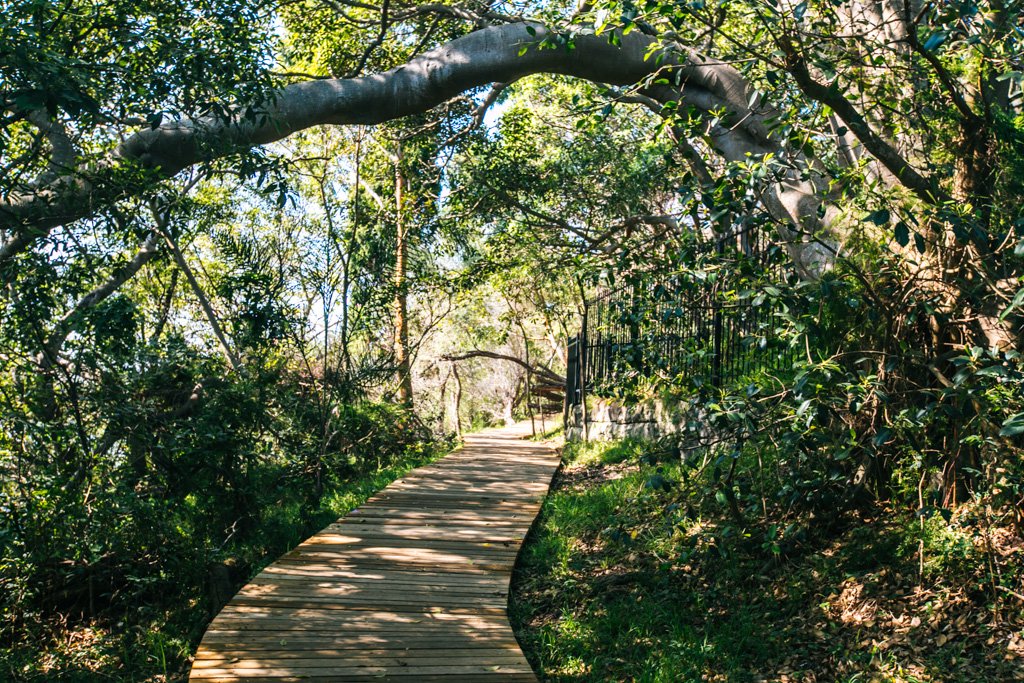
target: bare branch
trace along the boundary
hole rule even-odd
[[[388,12],[390,4],[390,0],[383,0],[380,12],[380,29],[377,35],[370,45],[366,47],[358,63],[344,78],[349,79],[356,77],[361,73],[367,62],[371,54],[382,44],[390,26]]]
[[[541,377],[547,381],[564,385],[566,379],[559,375],[547,367],[541,364],[532,365],[523,360],[513,356],[490,351],[474,350],[460,354],[454,354],[443,356],[441,360],[453,362],[477,358],[487,358],[506,361],[514,363]]]
[[[193,271],[188,264],[179,246],[169,230],[169,218],[166,210],[159,207],[155,200],[150,200],[149,205],[157,226],[156,231],[164,240],[197,299],[218,342],[223,354],[234,372],[240,372],[242,368],[241,361],[229,344],[210,301],[197,280]]]
[[[66,339],[87,312],[95,307],[114,293],[126,282],[130,279],[159,253],[159,242],[156,233],[150,233],[143,242],[134,257],[126,264],[114,272],[107,280],[81,299],[55,326],[45,344],[44,362],[55,362]]]
[[[476,129],[482,124],[487,112],[494,104],[500,96],[513,82],[505,82],[503,83],[494,83],[483,100],[474,112],[472,119],[465,127],[448,138],[442,145],[447,146]]]
[[[950,201],[950,197],[939,188],[936,183],[921,174],[889,143],[873,130],[865,118],[839,90],[814,80],[803,57],[783,42],[787,55],[787,69],[807,96],[831,108],[870,153],[892,172],[898,181],[925,202],[935,204]]]

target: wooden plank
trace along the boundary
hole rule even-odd
[[[513,545],[511,541],[500,541],[461,539],[449,539],[441,541],[429,538],[403,538],[385,535],[375,535],[368,537],[345,536],[337,534],[329,534],[313,542],[305,543],[295,551],[300,556],[314,553],[344,551],[347,555],[353,552],[360,553],[370,553],[380,551],[399,551],[414,550],[421,555],[440,552],[448,554],[471,555],[486,557],[517,552],[518,542]],[[430,548],[423,548],[429,542]]]
[[[334,569],[378,569],[382,570],[395,569],[405,571],[421,571],[431,573],[442,567],[448,572],[471,574],[503,573],[508,571],[508,562],[483,563],[485,562],[456,561],[444,563],[417,562],[406,557],[403,562],[394,557],[346,557],[345,561],[332,565],[324,555],[309,554],[305,556],[295,556],[283,557],[277,561],[280,565],[298,570],[313,571],[322,570],[328,572]]]
[[[368,681],[379,682],[399,681],[413,683],[493,683],[497,681],[512,683],[536,683],[538,678],[532,673],[509,673],[499,672],[484,674],[427,674],[415,671],[396,671],[369,677],[364,673],[353,676],[343,676],[332,674],[320,675],[280,676],[231,674],[226,676],[211,676],[202,678],[204,683],[302,683],[312,680],[333,683],[364,683]]]
[[[271,606],[263,607],[240,605],[230,605],[222,611],[224,617],[211,626],[212,632],[222,630],[265,630],[268,624],[278,622],[287,626],[289,630],[335,630],[339,635],[350,636],[361,630],[367,633],[371,631],[429,630],[431,635],[443,633],[467,633],[476,630],[509,629],[507,619],[501,615],[479,614],[432,607],[429,613],[421,607],[404,611],[394,610],[337,609],[299,608],[283,610]]]
[[[262,653],[258,656],[231,656],[198,660],[192,670],[232,668],[240,670],[251,669],[286,668],[290,670],[303,669],[338,668],[338,663],[333,658],[313,656],[307,652],[304,657],[286,657],[272,656],[268,653]],[[478,666],[482,658],[480,653],[456,656],[445,653],[436,653],[432,656],[409,657],[392,652],[369,656],[365,652],[358,655],[350,653],[345,655],[344,666],[348,668],[381,667],[403,667],[413,665],[417,667]],[[522,654],[497,651],[488,654],[487,665],[504,665],[520,667],[527,663]]]
[[[402,564],[386,562],[381,565],[372,562],[351,560],[347,558],[333,562],[318,560],[311,557],[283,557],[274,563],[279,570],[291,572],[320,572],[320,575],[329,575],[333,572],[370,571],[385,572],[394,571],[421,575],[425,578],[436,573],[439,568],[430,565]],[[493,575],[500,572],[493,570],[486,570],[481,566],[461,565],[457,567],[444,566],[444,571],[451,574],[478,575]]]
[[[265,598],[288,597],[305,597],[337,601],[343,599],[359,600],[365,596],[375,599],[380,597],[379,588],[372,583],[360,584],[343,584],[339,586],[310,586],[292,582],[269,584],[250,584],[237,594],[239,598],[243,597],[251,600]],[[505,598],[506,592],[503,587],[485,586],[419,586],[411,584],[400,586],[393,586],[389,591],[389,602],[412,600],[435,601],[448,601],[466,599],[481,599],[491,597]]]
[[[518,646],[506,616],[508,585],[516,554],[538,510],[559,460],[554,447],[522,440],[528,429],[526,425],[468,436],[464,448],[393,483],[344,518],[334,522],[262,571],[230,601],[207,630],[192,667],[191,680],[207,683],[254,681],[406,681],[537,681]]]
[[[277,666],[252,667],[236,671],[233,666],[214,668],[198,668],[193,665],[191,678],[199,680],[211,677],[222,677],[237,674],[248,676],[305,676],[338,677],[364,675],[371,678],[377,675],[394,675],[400,672],[404,675],[429,675],[485,674],[491,672],[502,674],[513,673],[517,674],[532,673],[532,669],[524,659],[522,664],[502,664],[498,665],[478,664],[423,666],[412,667],[397,665],[391,667],[383,666],[341,666],[308,668]]]
[[[463,528],[457,525],[425,524],[418,526],[391,524],[367,524],[332,525],[327,531],[343,535],[354,535],[364,539],[377,539],[430,540],[434,542],[450,543],[467,542],[520,544],[521,536],[518,526],[510,529],[490,528]],[[437,541],[438,536],[444,536],[446,541]]]
[[[462,527],[480,526],[485,527],[512,527],[518,529],[528,525],[535,516],[519,511],[508,513],[471,512],[441,511],[432,511],[422,508],[363,507],[351,512],[346,519],[347,523],[363,519],[399,521],[403,524],[418,523],[456,525]]]
[[[500,544],[494,544],[493,548],[472,549],[440,548],[394,547],[375,545],[362,545],[354,544],[350,548],[343,544],[332,546],[308,546],[290,553],[282,558],[297,562],[329,562],[336,554],[344,553],[346,562],[350,564],[363,562],[379,563],[383,560],[399,568],[404,564],[425,565],[437,569],[452,563],[457,564],[495,564],[514,560],[516,551]]]
[[[417,634],[393,634],[378,632],[340,634],[336,633],[279,633],[227,630],[208,632],[199,648],[219,652],[235,650],[241,653],[255,648],[260,651],[275,651],[285,646],[292,651],[319,650],[398,650],[459,648],[466,649],[518,649],[518,645],[511,630],[503,631],[483,631],[470,635],[463,632],[459,638],[453,638],[450,634],[434,633],[429,635]]]
[[[275,589],[282,592],[295,591],[305,593],[322,590],[330,592],[354,590],[370,590],[379,591],[381,579],[376,578],[322,579],[312,579],[308,577],[297,577],[289,575],[266,575],[260,574],[246,587],[259,587],[263,590]],[[505,594],[507,586],[505,581],[499,577],[491,579],[475,579],[438,577],[438,580],[427,585],[420,579],[404,574],[393,573],[389,582],[389,591],[401,592],[414,590],[418,592],[432,593],[434,592],[449,593],[495,592]]]
[[[398,612],[417,611],[426,606],[435,606],[447,609],[471,609],[478,614],[497,614],[504,615],[506,611],[506,600],[493,598],[470,598],[466,596],[457,596],[453,599],[443,601],[435,598],[408,598],[385,601],[375,599],[371,596],[360,598],[349,596],[332,596],[327,598],[292,596],[262,596],[251,599],[239,595],[232,602],[237,605],[262,607],[340,610],[376,610],[386,607]]]
[[[472,659],[479,661],[481,657],[495,656],[499,657],[512,656],[522,657],[518,646],[514,642],[505,647],[436,647],[404,648],[359,648],[353,653],[353,648],[309,648],[301,649],[266,646],[261,647],[259,653],[268,660],[277,659],[299,659],[313,657],[352,657],[356,658],[400,656],[409,659],[427,659],[436,657],[438,652],[443,652],[445,656],[454,659]],[[252,656],[252,651],[238,648],[212,648],[203,646],[200,651],[204,661],[223,661]]]
[[[370,568],[347,570],[342,568],[325,566],[324,569],[334,571],[305,571],[289,567],[274,566],[258,574],[253,581],[261,583],[302,582],[314,586],[320,583],[331,584],[351,582],[368,582],[378,586],[385,580],[390,585],[402,584],[444,586],[507,586],[507,578],[498,572],[452,573],[440,574],[432,571],[388,570],[374,571]]]

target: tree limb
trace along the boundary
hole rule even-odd
[[[197,299],[218,342],[223,354],[234,372],[240,372],[242,367],[239,357],[229,344],[217,317],[209,300],[192,271],[176,241],[169,230],[169,220],[166,212],[159,207],[155,201],[150,201],[150,207],[157,226],[156,230],[163,238],[182,273]]]
[[[442,360],[452,362],[466,360],[474,358],[487,358],[506,361],[514,363],[552,383],[559,383],[564,385],[566,379],[542,364],[532,365],[514,356],[489,351],[475,350],[460,354],[451,354],[442,357]]]
[[[159,242],[156,233],[150,233],[143,242],[132,260],[113,273],[110,278],[83,297],[55,326],[45,344],[45,357],[51,362],[55,362],[65,341],[85,314],[110,296],[159,253]]]
[[[255,108],[256,116],[242,117],[247,108],[240,104],[231,120],[216,117],[186,118],[143,129],[130,136],[104,159],[61,176],[46,186],[15,192],[0,202],[0,228],[9,234],[8,242],[0,247],[0,261],[22,251],[53,228],[93,214],[121,198],[139,194],[156,181],[172,176],[191,165],[285,138],[298,131],[324,124],[375,124],[426,111],[467,90],[496,82],[509,82],[533,73],[555,73],[616,85],[635,84],[669,66],[678,65],[689,90],[716,89],[721,96],[742,95],[742,76],[727,66],[708,66],[692,55],[676,57],[660,51],[646,58],[655,41],[637,32],[621,37],[621,46],[612,46],[606,37],[583,34],[574,36],[574,49],[535,49],[544,40],[556,40],[554,33],[540,24],[513,23],[485,28],[449,42],[387,72],[351,79],[315,79],[286,86]]]
[[[803,92],[812,99],[830,107],[849,128],[865,148],[891,172],[899,182],[925,202],[933,205],[950,201],[950,197],[932,181],[913,168],[894,147],[873,130],[865,118],[837,88],[816,81],[811,75],[805,59],[790,46],[787,51],[787,69]]]

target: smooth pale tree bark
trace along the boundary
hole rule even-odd
[[[730,65],[707,60],[694,51],[663,51],[655,38],[633,31],[613,46],[608,37],[582,33],[573,36],[574,48],[538,48],[540,42],[554,37],[550,30],[537,23],[513,23],[481,29],[427,52],[388,72],[352,79],[320,79],[293,84],[278,91],[272,101],[257,108],[257,116],[230,121],[212,118],[176,120],[131,135],[106,158],[35,189],[13,194],[0,204],[1,262],[28,247],[55,227],[94,214],[117,199],[142,192],[156,180],[167,178],[196,163],[275,141],[312,126],[331,124],[376,124],[430,109],[470,89],[541,73],[561,74],[613,85],[636,86],[659,101],[678,101],[708,115],[708,135],[717,152],[729,160],[745,160],[779,153],[783,147],[771,137],[770,118],[773,112],[750,109],[753,92],[745,78]],[[764,202],[780,222],[800,227],[782,237],[792,242],[819,231],[818,211],[824,180],[807,176],[797,165],[781,182],[769,188]],[[793,249],[796,264],[806,271],[816,271],[823,255],[810,246],[808,255]],[[661,85],[644,87],[644,83],[668,75],[679,87]],[[725,109],[733,114],[725,119],[716,115]]]
[[[405,185],[406,181],[402,166],[403,156],[401,142],[399,144],[395,160],[395,182],[396,254],[393,278],[393,284],[395,288],[394,309],[394,332],[393,349],[398,386],[397,396],[400,402],[411,408],[413,404],[413,394],[408,329],[408,290],[406,278],[406,263],[408,248],[407,238]]]
[[[194,274],[178,244],[171,234],[167,218],[157,207],[153,206],[152,209],[158,232],[163,238],[176,264],[185,277],[188,284],[199,303],[222,352],[233,372],[240,372],[242,367],[240,359],[230,345],[211,303]]]
[[[454,415],[455,419],[456,435],[461,438],[463,434],[463,430],[461,418],[461,405],[463,389],[460,376],[458,370],[457,364],[452,363],[451,368],[453,377],[455,382],[454,403]]]
[[[530,35],[524,22],[486,28],[429,51],[388,72],[352,79],[317,79],[293,84],[278,91],[272,101],[260,106],[258,117],[227,122],[216,118],[180,119],[142,130],[127,138],[106,159],[58,178],[44,186],[12,196],[0,205],[0,227],[16,236],[37,235],[59,225],[93,214],[98,207],[120,196],[140,191],[156,178],[169,177],[198,162],[281,139],[312,126],[331,124],[376,124],[425,111],[473,88],[541,72],[558,73],[622,85],[639,82],[658,68],[644,56],[653,39],[632,34],[623,39],[621,48],[610,45],[606,37],[580,36],[575,50],[529,49],[520,56],[520,48],[540,41],[550,33],[540,24],[530,24],[536,35]],[[149,169],[149,177],[125,178],[131,170]]]
[[[121,197],[132,196],[194,164],[281,139],[299,130],[326,124],[375,124],[428,110],[472,89],[511,82],[534,73],[560,74],[616,86],[631,86],[632,93],[703,115],[706,129],[697,133],[727,161],[783,160],[774,170],[776,181],[761,187],[761,200],[776,221],[780,235],[798,269],[810,278],[830,264],[841,242],[836,219],[839,213],[829,198],[837,193],[819,163],[772,133],[776,109],[763,105],[748,81],[733,66],[712,60],[681,44],[666,50],[658,37],[636,29],[613,43],[607,35],[595,35],[582,26],[570,26],[572,49],[557,46],[569,41],[537,22],[514,21],[482,28],[422,54],[387,72],[356,78],[310,80],[283,87],[264,103],[238,102],[232,121],[212,117],[171,121],[127,136],[108,156],[62,174],[47,172],[35,183],[0,200],[0,263],[29,247],[55,227],[94,214]],[[905,133],[899,135],[870,112],[865,97],[831,86],[808,59],[807,35],[791,26],[775,36],[776,58],[808,98],[829,107],[837,152],[850,163],[867,158],[870,174],[886,184],[903,186],[927,204],[942,205],[951,199],[940,187],[940,179],[921,170]],[[956,81],[904,26],[913,24],[918,11],[914,3],[901,0],[854,0],[846,11],[841,51],[861,47],[903,57],[912,51],[934,67],[936,78],[964,116],[965,131],[973,130],[972,102]],[[986,137],[965,139],[961,179],[977,178],[992,167]],[[984,184],[958,182],[959,194],[968,194]],[[66,153],[55,170],[75,165]]]

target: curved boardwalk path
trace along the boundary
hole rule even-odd
[[[267,567],[238,593],[209,626],[195,658],[190,680],[199,683],[251,681],[460,681],[537,681],[507,621],[506,611],[510,574],[520,545],[538,511],[560,459],[552,445],[523,440],[529,433],[529,423],[467,436],[465,446],[433,464],[413,471]]]

